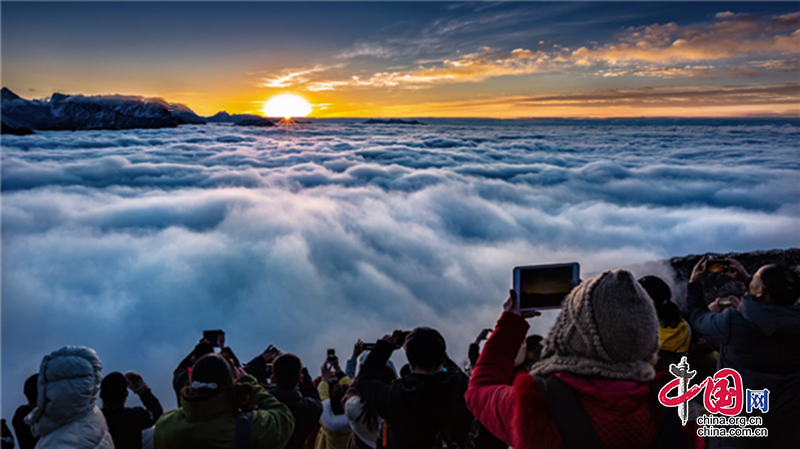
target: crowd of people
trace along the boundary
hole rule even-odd
[[[448,356],[446,340],[436,329],[421,326],[409,332],[396,330],[370,345],[358,340],[343,371],[334,352],[329,352],[318,376],[312,376],[299,357],[271,346],[245,364],[225,344],[225,333],[203,338],[173,372],[173,386],[179,408],[165,412],[142,376],[133,371],[102,374],[101,361],[91,348],[67,346],[44,356],[38,373],[26,380],[24,390],[28,403],[20,406],[12,421],[16,441],[3,420],[3,448],[17,446],[23,449],[78,448],[172,449],[179,448],[401,449],[464,448],[699,448],[756,447],[783,448],[800,447],[800,307],[800,279],[794,270],[776,265],[763,266],[751,276],[735,259],[726,259],[723,272],[711,275],[711,261],[704,256],[695,266],[688,284],[685,309],[678,308],[668,284],[654,276],[637,279],[628,270],[607,271],[574,287],[562,302],[560,314],[548,336],[528,335],[528,320],[541,313],[522,309],[513,289],[494,328],[482,330],[468,349],[469,366],[461,367]],[[762,418],[769,436],[756,438],[701,437],[694,419],[683,423],[675,409],[662,406],[657,399],[660,389],[675,377],[669,370],[685,358],[701,375],[696,382],[724,367],[737,370],[745,387],[769,391],[769,406],[747,411]],[[722,275],[747,285],[748,292],[740,298],[704,298],[703,282],[710,276]],[[394,351],[404,349],[407,363],[398,371],[390,360]],[[701,399],[690,402],[692,418],[709,413]],[[129,391],[137,395],[144,407],[126,407]]]

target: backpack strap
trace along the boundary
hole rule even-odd
[[[379,430],[378,437],[376,441],[376,448],[383,448],[388,447],[388,426],[387,422],[384,418],[379,425]]]
[[[684,431],[681,421],[676,412],[675,414],[672,409],[669,409],[665,415],[656,440],[655,449],[677,449],[686,447],[687,435]]]
[[[601,449],[605,447],[596,431],[592,425],[575,391],[554,375],[550,375],[546,379],[538,376],[534,377],[546,397],[558,432],[562,439],[565,449]]]
[[[235,442],[235,449],[250,449],[251,445],[251,434],[252,412],[243,412],[238,417],[236,421]]]

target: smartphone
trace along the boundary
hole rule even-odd
[[[364,343],[363,345],[363,349],[369,351],[373,350],[375,346],[375,343]]]
[[[706,268],[709,273],[724,273],[728,271],[729,266],[729,262],[723,259],[719,259],[709,258],[706,263]]]
[[[207,330],[203,332],[203,338],[209,341],[211,345],[215,347],[219,347],[218,339],[220,334],[224,334],[224,330]]]
[[[402,345],[400,346],[404,345],[405,342],[408,336],[411,332],[412,331],[403,331],[401,335],[401,340],[399,343]]]
[[[719,301],[719,303],[721,310],[723,310],[727,308],[732,306],[732,299],[728,298],[724,298]]]
[[[336,350],[332,348],[327,350],[327,357],[329,360],[335,358],[336,356],[335,351]]]
[[[513,271],[513,284],[522,310],[538,310],[557,309],[561,307],[561,303],[564,298],[579,282],[579,263],[565,263],[563,264],[539,265],[515,267]]]

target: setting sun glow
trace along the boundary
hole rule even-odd
[[[299,96],[290,94],[283,94],[271,98],[264,104],[263,111],[264,115],[268,117],[282,117],[288,120],[293,117],[304,117],[311,113],[311,105],[303,98]]]

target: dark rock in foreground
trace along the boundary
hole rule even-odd
[[[0,134],[19,135],[27,135],[34,134],[33,130],[23,127],[14,127],[7,124],[3,120],[2,124],[2,128]]]
[[[249,119],[240,120],[236,122],[234,126],[246,126],[267,127],[272,127],[276,124],[266,118],[260,117]]]
[[[173,114],[171,106],[163,99],[116,95],[93,96],[54,94],[47,100],[25,100],[6,88],[2,88],[2,110],[3,120],[10,126],[18,128],[24,127],[36,130],[67,130],[71,131],[84,130],[114,130],[175,127],[181,124],[201,124],[206,123],[185,105],[180,105]]]
[[[365,124],[382,124],[399,125],[397,124],[404,125],[428,125],[425,123],[423,123],[416,120],[391,119],[369,119],[362,123]]]
[[[791,248],[784,250],[777,249],[744,253],[728,253],[722,254],[708,253],[716,258],[728,257],[739,261],[751,276],[762,266],[769,264],[779,264],[794,269],[800,266],[800,248]],[[740,298],[747,290],[747,286],[724,275],[712,273],[704,283],[704,289],[707,300],[734,295]],[[688,283],[693,269],[703,255],[690,255],[682,257],[676,257],[668,260],[675,273],[675,280],[677,284],[684,285]],[[682,297],[684,291],[677,294]]]

